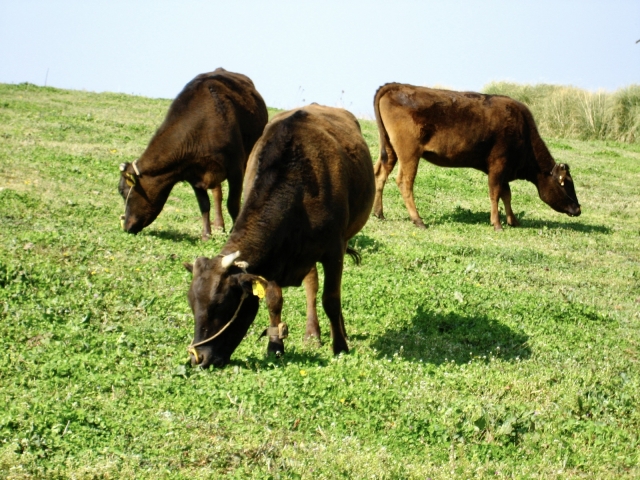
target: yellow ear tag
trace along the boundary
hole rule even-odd
[[[252,289],[253,295],[257,296],[260,299],[264,298],[265,294],[265,290],[261,282],[257,280],[253,280],[252,285]]]

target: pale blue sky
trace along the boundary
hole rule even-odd
[[[569,84],[584,88],[614,90],[640,81],[640,11],[640,0],[430,1],[395,0],[391,1],[237,1],[99,0],[73,1],[0,0],[0,83],[28,82],[64,88],[122,92],[172,99],[193,76],[220,67],[249,75],[269,106],[288,108],[312,102],[348,108],[356,114],[372,116],[372,98],[379,85],[392,81],[477,91],[492,80],[539,83]]]

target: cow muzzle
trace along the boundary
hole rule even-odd
[[[203,369],[206,369],[212,365],[217,368],[221,368],[229,363],[230,359],[219,356],[213,355],[211,349],[208,347],[190,347],[188,350],[190,360],[192,367],[198,366]]]
[[[581,208],[578,204],[578,206],[572,208],[571,207],[567,213],[568,215],[572,217],[576,217],[581,215]]]

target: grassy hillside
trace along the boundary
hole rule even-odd
[[[343,303],[351,353],[335,358],[331,354],[328,322],[322,311],[323,345],[320,349],[302,342],[305,317],[303,288],[286,289],[283,315],[291,331],[284,359],[264,358],[266,343],[256,338],[269,322],[265,306],[226,369],[201,371],[185,364],[194,324],[185,296],[191,278],[181,262],[217,254],[227,237],[221,233],[205,244],[199,238],[201,226],[196,200],[189,185],[176,185],[161,216],[137,237],[124,234],[118,227],[124,203],[117,193],[118,164],[139,156],[170,104],[167,100],[0,84],[0,478],[436,478],[637,478],[640,474],[640,146],[599,141],[555,140],[547,142],[557,160],[570,163],[584,215],[573,219],[550,210],[527,182],[512,183],[513,206],[523,226],[495,233],[490,225],[487,178],[479,172],[421,165],[415,187],[417,206],[429,228],[423,232],[412,226],[393,180],[384,191],[386,222],[372,218],[355,240],[364,262],[359,268],[347,259],[343,282]],[[375,123],[361,122],[375,160],[378,149]]]

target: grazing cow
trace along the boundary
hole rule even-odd
[[[245,201],[230,237],[216,258],[198,257],[194,264],[184,264],[193,276],[187,297],[195,318],[194,340],[189,348],[192,364],[204,367],[225,365],[252,323],[258,310],[258,296],[265,295],[271,326],[265,331],[269,338],[267,353],[284,354],[285,323],[281,323],[282,287],[299,286],[304,280],[308,304],[307,336],[321,337],[314,306],[317,283],[316,263],[320,262],[324,269],[323,307],[330,321],[334,353],[348,352],[341,306],[341,281],[345,251],[357,259],[357,253],[347,246],[348,241],[366,224],[372,207],[375,187],[371,157],[355,116],[345,110],[314,105],[278,114],[267,126],[249,159],[245,181]]]
[[[194,190],[202,215],[203,227],[202,237],[206,240],[212,234],[209,216],[210,204],[207,189],[212,189],[215,209],[215,226],[224,229],[221,204],[222,200],[221,182],[228,179],[229,189],[227,208],[234,222],[239,213],[246,162],[253,146],[262,133],[268,119],[268,112],[264,101],[248,77],[219,68],[212,72],[199,75],[189,82],[172,103],[165,119],[138,160],[120,165],[121,174],[119,190],[125,201],[125,212],[121,219],[124,230],[135,234],[153,222],[161,211],[174,185],[181,181],[189,182]]]
[[[502,230],[498,212],[498,199],[502,198],[509,226],[515,226],[519,224],[512,210],[509,182],[516,179],[525,179],[536,185],[540,198],[555,210],[575,217],[581,213],[568,165],[555,162],[537,130],[532,114],[525,105],[505,96],[441,90],[395,83],[390,83],[379,88],[374,99],[374,109],[380,137],[380,157],[375,166],[376,192],[373,211],[376,217],[383,219],[382,193],[388,176],[399,160],[399,170],[396,180],[413,223],[418,227],[426,228],[414,204],[413,187],[420,158],[442,167],[471,167],[488,174],[491,215],[490,220],[495,230]]]

